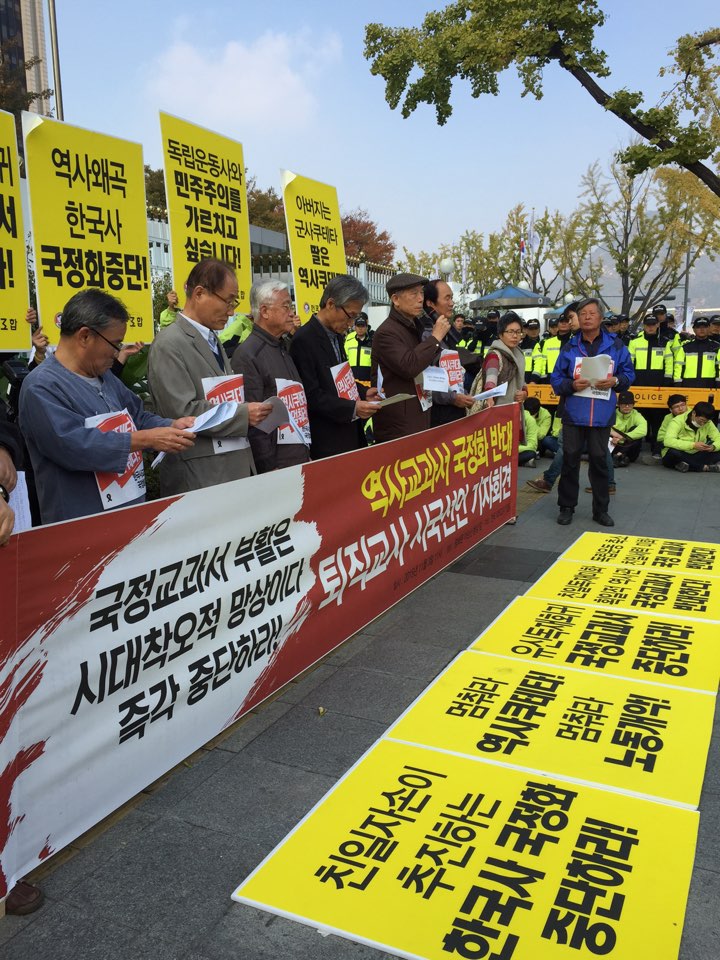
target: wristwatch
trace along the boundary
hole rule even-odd
[[[9,494],[6,488],[1,484],[0,485],[0,495],[4,500],[7,504],[9,501]]]

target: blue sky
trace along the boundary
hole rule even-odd
[[[242,141],[247,168],[263,187],[280,188],[279,169],[284,168],[336,185],[342,209],[365,207],[401,248],[435,250],[442,243],[453,243],[465,229],[496,230],[514,203],[569,212],[576,203],[580,176],[594,160],[605,161],[629,139],[625,126],[601,110],[570,76],[554,66],[546,70],[545,95],[541,102],[519,96],[520,86],[514,74],[502,77],[500,97],[473,100],[465,86],[456,83],[453,116],[443,128],[436,125],[434,109],[423,105],[407,121],[385,104],[383,79],[372,77],[362,53],[365,23],[376,21],[395,26],[412,25],[437,4],[405,0],[372,0],[348,5],[322,0],[252,3],[235,0],[127,0],[114,6],[92,0],[59,0],[57,11],[65,121],[143,143],[146,163],[161,165],[158,110],[162,109]],[[613,71],[607,89],[625,86],[658,94],[664,87],[656,74],[677,36],[717,25],[708,1],[606,0],[602,5],[608,20],[597,38]]]

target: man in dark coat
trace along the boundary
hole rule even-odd
[[[350,275],[338,275],[330,281],[323,292],[317,313],[295,333],[290,348],[290,354],[300,375],[307,399],[311,439],[310,455],[313,460],[351,451],[365,446],[363,421],[378,411],[377,404],[370,401],[377,391],[373,389],[367,391],[366,399],[353,400],[340,395],[333,369],[348,361],[342,344],[347,331],[354,323],[368,297],[368,292],[360,281]]]

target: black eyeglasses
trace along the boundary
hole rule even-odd
[[[98,331],[92,328],[88,328],[93,333],[107,343],[114,351],[118,353],[122,350],[124,345],[122,341],[118,343],[113,342],[108,339]]]
[[[210,294],[218,299],[225,304],[227,309],[235,311],[239,305],[239,301],[236,297],[226,299],[222,297],[218,294],[213,291],[207,290]]]
[[[354,324],[358,320],[361,315],[360,313],[353,315],[349,314],[345,307],[339,304],[339,307],[345,315],[350,322]]]

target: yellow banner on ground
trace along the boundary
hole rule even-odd
[[[25,315],[29,305],[29,293],[26,263],[26,244],[21,201],[15,118],[11,113],[0,110],[0,351],[25,351],[31,348],[31,334],[29,325],[25,321]]]
[[[710,402],[717,406],[720,401],[720,391],[704,388],[691,388],[680,385],[669,387],[646,387],[633,385],[629,388],[635,397],[635,407],[640,408],[661,408],[668,412],[667,401],[670,395],[679,393],[687,397],[690,408],[700,401]],[[527,384],[529,396],[536,396],[543,405],[557,405],[559,400],[549,384]]]
[[[604,956],[617,960],[677,960],[698,827],[697,813],[564,782],[556,778],[509,769],[396,742],[380,741],[232,895],[234,899],[401,956],[437,960],[453,957],[524,960],[563,960]]]
[[[283,198],[292,264],[296,310],[302,321],[306,322],[318,309],[321,295],[328,282],[336,275],[347,273],[347,268],[342,229],[336,188],[287,171],[282,171]]]
[[[130,314],[125,340],[149,342],[153,339],[152,306],[142,148],[139,144],[24,113],[23,124],[29,183],[39,314],[43,329],[53,344],[59,340],[59,316],[66,302],[78,291],[89,288],[103,289],[121,299]]]
[[[687,572],[703,576],[720,577],[720,545],[708,542],[704,542],[633,536],[595,532],[585,532],[562,556],[563,560],[643,567],[649,569]]]
[[[238,284],[239,312],[249,312],[249,293],[252,282],[252,268],[243,147],[239,142],[181,119],[161,112],[160,116],[173,268],[173,280],[182,304],[184,300],[184,285],[193,267],[202,259],[210,257],[226,260],[235,268]]]
[[[602,564],[561,559],[556,562],[541,578],[528,589],[526,595],[545,598],[611,606],[632,611],[642,611],[687,618],[720,621],[720,591],[715,580],[706,574],[677,573],[639,567],[621,566],[610,567]]]
[[[389,730],[389,737],[455,752],[483,760],[519,766],[693,807],[698,805],[712,727],[716,699],[710,694],[570,670],[558,665],[544,666],[471,651],[461,654]]]
[[[690,619],[685,621],[650,613],[633,613],[610,607],[588,606],[526,596],[515,599],[504,612],[472,645],[472,649],[503,656],[520,658],[545,667],[562,666],[716,693],[720,676],[720,648],[717,625]]]

